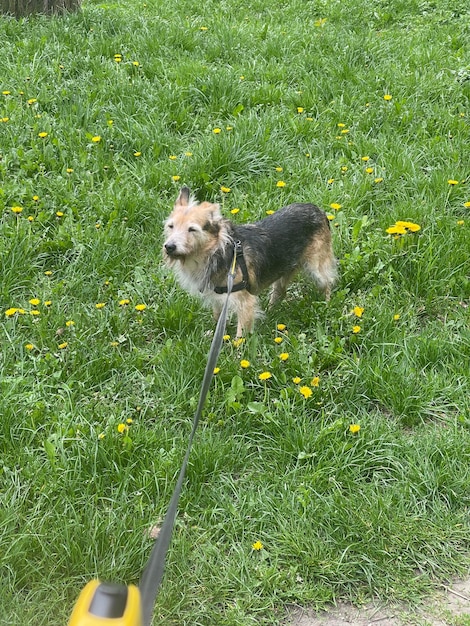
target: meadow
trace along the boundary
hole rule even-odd
[[[155,624],[221,626],[282,623],[287,605],[322,607],[336,599],[419,601],[438,584],[469,573],[470,503],[470,16],[467,0],[282,0],[278,2],[124,0],[117,2],[86,1],[80,12],[58,18],[0,19],[0,570],[0,622],[5,625],[65,625],[79,591],[91,577],[137,584],[153,544],[151,533],[165,514],[185,450],[214,325],[210,311],[180,289],[161,261],[162,225],[182,184],[192,187],[198,198],[219,202],[225,215],[236,221],[254,221],[292,201],[313,202],[328,212],[341,276],[328,305],[303,278],[290,288],[286,301],[264,316],[253,335],[237,343],[230,323],[191,456],[163,584],[155,610]]]

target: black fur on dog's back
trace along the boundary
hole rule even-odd
[[[301,268],[302,256],[312,239],[320,232],[329,237],[330,226],[325,212],[313,204],[303,203],[294,203],[279,210],[254,224],[240,225],[233,225],[233,238],[242,242],[243,250],[246,257],[250,259],[257,279],[249,290],[253,293],[257,293],[278,279],[283,275],[292,273]]]

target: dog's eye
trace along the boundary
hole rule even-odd
[[[197,229],[195,227],[191,226],[189,227],[188,228],[188,232],[196,232]]]
[[[174,224],[170,223],[166,225],[168,229],[173,229],[173,225]]]

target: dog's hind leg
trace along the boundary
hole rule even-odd
[[[268,307],[271,308],[281,301],[285,296],[286,290],[292,279],[295,273],[296,272],[292,272],[291,274],[283,276],[275,282],[273,283]]]
[[[330,238],[326,240],[318,239],[313,241],[307,253],[304,258],[304,270],[311,276],[317,287],[324,295],[326,301],[330,301],[331,291],[336,283],[338,275],[337,262],[332,249]]]
[[[237,337],[239,338],[253,331],[256,316],[259,312],[258,303],[258,298],[245,290],[231,296],[234,298],[234,305],[236,309],[238,322],[237,329]]]

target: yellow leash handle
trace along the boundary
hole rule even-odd
[[[69,622],[69,626],[142,626],[142,615],[140,593],[138,588],[132,584],[128,586],[115,584],[103,583],[98,580],[92,580],[83,589],[76,603]]]

